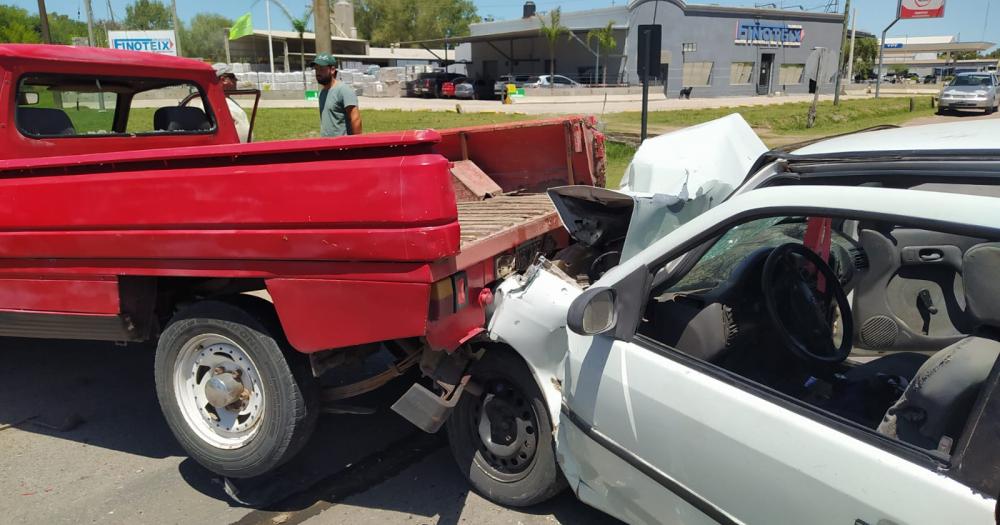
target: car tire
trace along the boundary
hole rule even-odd
[[[482,388],[481,395],[464,394],[447,422],[446,430],[453,457],[472,487],[484,497],[498,504],[515,507],[526,507],[549,500],[567,486],[556,461],[551,419],[539,387],[524,361],[513,352],[500,348],[490,348],[473,367],[473,381]],[[499,443],[487,443],[483,437],[485,431],[491,439],[499,437]],[[506,436],[505,424],[516,427],[516,431]]]
[[[154,372],[157,393],[162,411],[173,434],[192,459],[216,474],[233,478],[251,478],[270,472],[290,459],[303,447],[314,429],[318,411],[318,390],[306,357],[290,348],[283,336],[277,319],[269,303],[249,296],[241,296],[231,302],[207,301],[197,303],[177,313],[160,336],[156,352]],[[237,390],[218,388],[228,380],[229,385],[239,383],[240,399],[223,407],[212,406],[210,392],[231,394]]]

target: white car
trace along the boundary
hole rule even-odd
[[[577,88],[582,87],[582,84],[562,75],[541,75],[536,77],[531,77],[524,82],[524,87],[537,88],[545,87],[566,88]]]
[[[942,89],[939,95],[938,115],[951,110],[968,109],[983,109],[987,115],[994,113],[1000,106],[1000,78],[994,72],[979,72],[977,73],[960,73],[946,86]]]
[[[489,324],[490,342],[470,370],[470,383],[447,423],[455,459],[479,493],[510,506],[537,503],[568,487],[583,501],[629,523],[869,524],[994,524],[1000,480],[1000,203],[1000,159],[996,145],[1000,121],[979,121],[876,131],[840,137],[799,148],[756,154],[762,146],[739,119],[696,127],[639,152],[620,192],[598,189],[563,189],[550,192],[569,232],[579,243],[500,285]],[[644,164],[643,154],[666,164]]]

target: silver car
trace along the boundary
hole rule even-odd
[[[994,113],[1000,104],[1000,81],[995,73],[991,72],[959,73],[949,85],[945,86],[940,93],[938,114],[951,110],[964,109],[982,109],[988,114]]]

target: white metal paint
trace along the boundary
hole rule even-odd
[[[803,155],[836,153],[847,152],[865,152],[911,150],[998,150],[997,137],[1000,133],[1000,120],[996,119],[975,120],[977,121],[955,122],[907,127],[847,135],[842,137],[833,138],[807,146],[792,153]]]
[[[995,501],[981,496],[957,482],[800,415],[634,344],[572,335],[564,390],[571,409],[607,436],[691,490],[745,523],[783,523],[844,524],[860,519],[873,525],[883,520],[899,524],[953,524],[990,523]],[[569,435],[565,427],[559,438],[562,456],[576,460],[575,470],[566,469],[567,477],[578,476],[577,484],[590,490],[591,504],[632,521],[649,521],[642,516],[675,516],[678,523],[701,523],[701,516],[689,517],[691,509],[646,476],[638,475],[619,458],[596,458],[595,444],[583,435]],[[638,440],[621,422],[622,386],[617,362],[624,357],[632,376],[628,387],[634,399],[639,428]]]
[[[711,185],[728,186],[730,192],[741,183],[756,160],[768,149],[739,113],[734,113],[725,117],[665,134],[645,141],[637,150],[623,177],[620,188],[624,192],[634,194],[660,194],[677,196],[683,199],[692,199]],[[728,196],[728,192],[719,196],[720,200]]]
[[[559,429],[560,410],[562,395],[559,385],[562,379],[562,362],[567,352],[566,315],[570,304],[582,291],[579,287],[560,276],[552,269],[542,271],[541,266],[535,266],[523,276],[514,276],[501,283],[496,292],[496,308],[489,321],[488,332],[491,339],[508,344],[525,360],[536,379],[545,399],[554,428]]]

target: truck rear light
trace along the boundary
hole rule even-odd
[[[429,311],[429,319],[439,319],[456,312],[467,306],[469,302],[468,278],[466,272],[460,272],[447,278],[438,281],[432,284]]]

